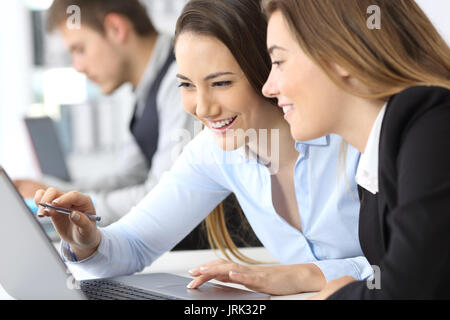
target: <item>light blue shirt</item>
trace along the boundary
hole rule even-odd
[[[165,173],[157,186],[128,214],[116,223],[101,229],[102,239],[97,252],[83,261],[71,263],[71,270],[79,268],[95,277],[108,277],[136,273],[149,265],[165,252],[171,249],[205,218],[217,205],[231,193],[235,194],[253,230],[266,249],[282,264],[315,263],[329,281],[348,274],[358,280],[368,279],[373,270],[362,253],[358,238],[359,202],[356,184],[354,180],[360,155],[353,147],[348,148],[345,170],[339,166],[338,158],[342,140],[339,136],[333,135],[306,142],[296,142],[299,155],[295,168],[295,187],[302,228],[302,232],[293,227],[277,214],[272,203],[271,176],[268,168],[257,160],[244,156],[243,149],[225,152],[217,146],[213,134],[209,129],[205,129],[188,144],[170,171]]]

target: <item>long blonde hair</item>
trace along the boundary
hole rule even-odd
[[[320,66],[337,85],[355,95],[370,99],[388,100],[392,96],[410,87],[418,85],[446,87],[450,89],[450,48],[421,9],[413,0],[264,0],[264,9],[267,16],[278,10],[282,13],[302,49],[316,64]],[[330,68],[330,62],[338,64],[346,70],[365,87],[369,88],[369,92],[360,92],[341,82]],[[381,13],[381,22],[380,29],[372,29],[367,27],[368,8],[377,5]]]
[[[274,263],[276,262],[264,262],[253,259],[240,252],[228,230],[226,220],[226,213],[224,207],[224,202],[222,202],[212,211],[204,221],[206,229],[209,244],[212,249],[219,249],[222,254],[229,260],[233,260],[232,257],[236,258],[237,260],[248,264],[253,264]],[[231,213],[239,215],[243,224],[239,228],[238,232],[234,234],[234,238],[236,238],[240,235],[238,233],[255,236],[254,234],[245,218],[239,205],[233,195],[232,198],[226,201],[233,201]],[[241,239],[243,243],[246,240]]]

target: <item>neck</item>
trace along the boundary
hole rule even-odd
[[[155,34],[150,36],[137,38],[137,41],[135,41],[135,46],[133,46],[131,58],[129,62],[129,81],[132,85],[134,91],[139,84],[141,82],[147,66],[152,56],[158,34]]]
[[[353,101],[350,101],[346,106],[342,114],[341,121],[340,121],[336,130],[332,130],[337,134],[340,135],[350,144],[356,148],[362,153],[364,154],[370,133],[379,114],[385,102],[378,100],[369,100],[357,97],[353,97]]]
[[[298,159],[298,152],[295,148],[295,141],[292,137],[290,130],[289,124],[284,120],[282,110],[269,103],[268,102],[267,113],[263,118],[270,120],[259,128],[259,130],[267,130],[267,139],[261,139],[261,132],[257,132],[258,136],[257,142],[250,142],[248,145],[249,149],[258,156],[263,163],[267,164],[274,172],[287,167]]]

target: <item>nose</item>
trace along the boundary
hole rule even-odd
[[[273,74],[273,71],[271,71],[266,82],[263,86],[262,91],[263,95],[268,98],[277,98],[279,95],[279,91],[275,77]]]
[[[72,62],[74,69],[78,72],[82,73],[86,73],[86,70],[85,65],[81,58],[77,57],[78,56],[73,56],[72,58]]]
[[[214,118],[216,115],[220,114],[220,108],[217,104],[213,102],[211,97],[206,93],[203,92],[202,93],[200,89],[197,94],[196,109],[195,108],[196,116],[199,118],[206,119],[210,118]]]

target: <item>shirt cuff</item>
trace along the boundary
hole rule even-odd
[[[60,245],[60,249],[62,257],[63,257],[64,261],[77,262],[78,262],[78,260],[75,254],[68,243],[62,240]]]
[[[344,276],[350,276],[357,280],[363,280],[367,279],[373,275],[373,270],[366,258],[361,256],[353,258],[345,259],[325,260],[312,262],[320,268],[325,277],[327,282],[337,279]]]
[[[82,260],[78,260],[78,259],[75,254],[70,247],[69,243],[65,242],[66,241],[61,240],[60,245],[60,255],[64,262],[76,264],[81,264],[89,261],[95,259],[96,256],[100,254],[99,252],[102,245],[104,241],[103,240],[103,235],[102,235],[100,243],[96,251],[90,256]]]

